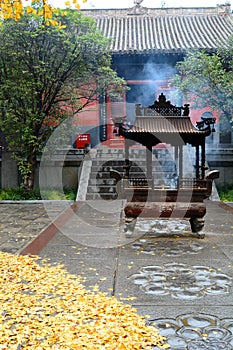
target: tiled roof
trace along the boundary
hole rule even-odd
[[[233,17],[231,11],[220,12],[214,9],[207,11],[203,9],[199,11],[195,9],[182,9],[174,11],[167,9],[156,11],[156,9],[149,9],[144,13],[135,13],[124,10],[110,11],[112,10],[100,10],[84,11],[84,15],[94,17],[97,21],[98,26],[103,32],[105,36],[113,38],[111,46],[111,52],[116,54],[145,53],[143,54],[162,53],[185,52],[191,49],[208,49],[213,50],[224,45],[233,33]]]
[[[162,133],[170,134],[179,133],[180,135],[185,134],[201,134],[206,135],[208,129],[204,130],[200,130],[194,127],[189,117],[183,116],[179,117],[175,116],[165,116],[167,117],[159,116],[153,117],[141,116],[137,116],[133,125],[132,128],[127,130],[126,133],[153,133],[164,134]]]
[[[205,137],[210,135],[211,131],[210,126],[202,130],[196,129],[191,122],[190,118],[185,116],[179,117],[175,116],[171,116],[167,117],[161,116],[150,117],[144,116],[137,117],[134,124],[131,129],[127,129],[121,128],[119,130],[120,135],[121,135],[127,139],[135,141],[140,143],[145,146],[152,145],[150,146],[156,145],[159,143],[165,143],[173,145],[173,146],[186,144],[199,145],[204,143]]]

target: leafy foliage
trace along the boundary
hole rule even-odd
[[[218,192],[220,199],[224,202],[233,202],[233,184],[229,185],[221,186],[218,186]]]
[[[194,107],[210,107],[214,110],[217,110],[220,114],[222,118],[226,118],[231,124],[232,122],[233,98],[232,100],[233,92],[233,38],[229,38],[228,47],[219,49],[216,53],[209,53],[205,51],[201,51],[189,52],[182,62],[177,63],[178,74],[170,82],[181,91],[186,99],[194,101]]]
[[[24,188],[20,187],[18,188],[0,189],[0,200],[10,200],[14,201],[29,200],[42,200],[40,190],[39,188],[35,188],[31,191],[29,192],[24,190]],[[65,187],[62,193],[56,189],[48,189],[47,191],[43,191],[43,199],[52,200],[69,200],[74,201],[76,197],[76,191],[71,189],[67,189]]]
[[[0,200],[11,200],[15,201],[26,200],[41,200],[39,188],[32,191],[34,192],[25,192],[25,190],[21,187],[17,188],[1,189],[0,192]]]
[[[17,21],[23,16],[27,14],[32,14],[42,17],[46,25],[62,26],[61,22],[57,21],[56,17],[57,9],[51,6],[48,0],[32,0],[30,4],[31,5],[27,5],[27,0],[26,1],[26,5],[25,7],[22,0],[1,0],[0,13],[1,17],[5,20],[10,19]],[[76,9],[80,10],[80,3],[76,0],[72,0],[67,2],[66,0],[65,5],[69,7],[72,5]],[[87,0],[82,0],[83,4]]]
[[[109,41],[98,30],[95,21],[75,11],[65,11],[59,10],[57,14],[57,20],[63,20],[63,29],[56,26],[45,26],[43,20],[40,16],[28,15],[23,16],[19,21],[9,20],[4,22],[0,29],[0,128],[5,134],[9,147],[13,152],[24,181],[25,188],[32,189],[33,185],[36,161],[36,155],[57,125],[66,118],[71,117],[96,99],[100,93],[105,91],[110,85],[115,92],[122,89],[123,81],[111,68],[111,57],[109,51]]]

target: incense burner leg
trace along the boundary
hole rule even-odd
[[[127,237],[131,237],[133,234],[136,223],[136,218],[126,217],[125,220],[124,230],[126,238]]]
[[[189,220],[191,227],[192,232],[195,233],[196,233],[197,238],[204,238],[205,236],[205,234],[200,232],[203,228],[204,226],[204,218],[200,218],[194,217]]]

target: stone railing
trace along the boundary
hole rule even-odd
[[[123,188],[142,189],[166,190],[170,189],[174,190],[175,189],[188,189],[192,188],[199,189],[206,189],[207,187],[207,180],[203,179],[189,178],[183,178],[178,180],[178,186],[173,187],[164,184],[160,186],[154,186],[154,181],[153,179],[141,178],[130,178],[128,179],[124,179],[124,184]]]
[[[207,188],[207,181],[205,179],[187,178],[182,178],[178,180],[178,188],[189,188],[202,189]]]
[[[152,189],[153,187],[153,179],[141,178],[128,178],[130,179],[125,179],[124,184],[124,188],[136,188],[140,189],[141,188]]]

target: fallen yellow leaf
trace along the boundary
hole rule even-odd
[[[46,265],[42,259],[37,262],[38,257],[20,256],[15,256],[11,254],[0,252],[0,349],[15,350],[19,349],[42,350],[78,350],[82,349],[93,350],[115,350],[120,349],[135,350],[150,349],[156,346],[162,349],[166,349],[170,347],[165,340],[153,326],[147,326],[144,318],[137,314],[131,306],[123,303],[114,297],[109,297],[98,291],[98,286],[94,286],[92,290],[86,290],[81,283],[82,279],[75,275],[69,274],[61,265],[57,266]],[[127,299],[133,300],[134,296]]]

